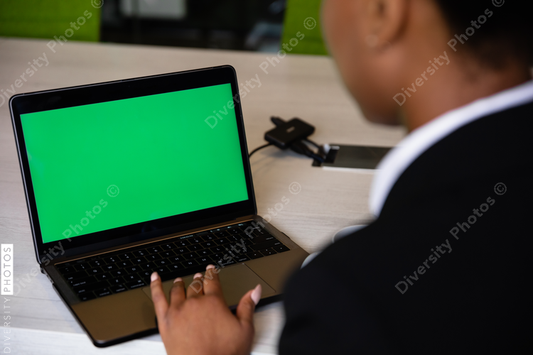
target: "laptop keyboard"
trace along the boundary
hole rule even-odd
[[[58,265],[57,269],[82,301],[106,296],[149,285],[151,274],[156,270],[163,281],[204,271],[207,265],[212,264],[218,267],[222,267],[287,251],[290,249],[265,230],[255,223],[240,223],[234,225],[168,240],[151,245],[129,249],[79,260]]]

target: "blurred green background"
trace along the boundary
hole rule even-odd
[[[144,44],[186,47],[244,50],[275,53],[280,50],[283,43],[288,43],[300,32],[305,36],[289,54],[327,55],[322,36],[320,22],[321,0],[0,0],[0,36],[53,39],[62,36],[69,40],[82,41],[97,41],[115,43]]]
[[[72,32],[68,30],[69,40],[86,41],[100,41],[100,8],[93,7],[90,0],[70,0],[66,1],[50,0],[0,0],[0,35],[8,37],[17,37],[40,38],[51,39],[55,36],[65,36],[65,32],[70,28]],[[74,22],[74,27],[70,25]]]

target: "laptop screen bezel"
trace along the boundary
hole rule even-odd
[[[244,216],[255,215],[257,211],[250,166],[238,83],[235,70],[231,65],[222,66],[121,80],[15,95],[10,99],[10,108],[32,232],[38,262],[64,258],[134,243],[143,242],[173,233],[178,233],[208,225],[234,220]],[[205,87],[231,83],[233,103],[241,149],[241,156],[244,170],[248,200],[140,223],[75,237],[68,240],[64,239],[47,243],[43,242],[21,120],[23,114],[145,96]],[[50,250],[65,250],[59,255],[51,255]]]

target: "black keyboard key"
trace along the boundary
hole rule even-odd
[[[113,294],[112,293],[108,288],[105,288],[94,291],[97,297],[102,297]]]
[[[189,242],[187,239],[181,239],[175,242],[175,243],[178,248],[185,247],[186,247],[191,244]]]
[[[264,236],[256,237],[252,239],[255,244],[262,243],[273,240],[277,241],[274,237],[270,235],[268,235]]]
[[[207,266],[208,264],[212,263],[211,259],[207,257],[200,257],[194,260],[199,264],[197,265],[203,265]]]
[[[106,265],[102,267],[104,271],[108,272],[111,271],[117,270],[119,268],[114,264],[109,264],[107,265]]]
[[[177,264],[172,264],[167,267],[172,271],[183,270],[185,269],[181,263],[175,263]]]
[[[123,253],[125,254],[121,254],[118,256],[121,261],[124,261],[133,259],[134,257],[132,253]]]
[[[178,269],[173,269],[169,272],[167,272],[161,275],[161,278],[163,282],[168,280],[172,280],[176,278],[177,277],[181,277],[193,274],[197,272],[201,272],[205,271],[205,267],[201,266],[195,266],[191,268],[184,268],[182,267]]]
[[[158,246],[163,250],[167,251],[175,249],[176,247],[174,243],[168,242],[170,243],[165,243]]]
[[[74,267],[75,271],[82,271],[87,269],[90,268],[89,264],[87,263],[78,263],[80,264],[75,264]]]
[[[207,232],[204,234],[199,234],[203,237],[201,238],[207,242],[210,241],[213,241],[218,238],[216,237],[211,233],[207,233]]]
[[[193,267],[198,265],[198,264],[194,259],[190,259],[192,260],[189,260],[182,262],[182,265],[185,267],[183,268],[188,268]]]
[[[85,277],[76,279],[70,281],[71,286],[73,287],[77,287],[86,285],[97,282],[97,279],[93,276],[89,276]]]
[[[228,236],[228,235],[226,231],[218,230],[220,231],[216,231],[213,233],[217,238],[221,239],[219,238],[224,238]]]
[[[230,254],[230,256],[231,256],[242,253],[244,251],[241,245],[236,245],[234,242],[233,244],[229,244],[224,246],[225,248],[225,253]]]
[[[170,258],[169,259],[171,264],[177,263],[181,263],[179,262],[186,260],[181,256],[174,256]]]
[[[263,235],[255,232],[257,231],[255,230],[249,230],[244,234],[249,238],[253,238],[251,239],[255,238],[260,237]]]
[[[212,241],[206,241],[208,242],[201,243],[200,246],[204,249],[206,249],[211,248],[216,246],[216,244]]]
[[[161,252],[162,251],[163,251],[160,247],[156,246],[157,247],[150,247],[146,249],[150,254],[157,254]]]
[[[246,246],[249,246],[255,244],[254,240],[249,238],[245,237],[241,242],[242,244],[242,241],[243,241]]]
[[[154,262],[155,265],[159,267],[164,266],[166,266],[170,264],[170,262],[169,261],[165,259],[160,259],[162,260],[158,260]]]
[[[225,248],[221,246],[216,246],[209,249],[215,253],[221,253],[225,252]]]
[[[240,235],[244,233],[239,229],[237,228],[229,228],[231,229],[227,229],[227,232],[231,235]]]
[[[111,278],[111,275],[108,273],[104,273],[102,274],[98,274],[94,276],[98,281],[102,281],[107,280]]]
[[[120,268],[124,268],[129,266],[133,264],[130,260],[126,260],[122,261],[118,261],[116,265]]]
[[[63,275],[70,274],[76,272],[72,266],[60,265],[62,266],[57,266],[58,271]]]
[[[150,278],[153,271],[149,270],[145,270],[147,271],[142,271],[138,273],[138,274],[143,281],[147,283],[149,283]]]
[[[246,254],[246,256],[250,258],[251,259],[256,259],[264,256],[258,251],[254,251],[256,252],[251,252]]]
[[[115,270],[110,272],[111,276],[115,278],[119,278],[118,277],[126,275],[127,272],[125,270],[121,269],[122,270]]]
[[[226,244],[229,243],[229,240],[226,238],[221,238],[215,241],[218,245]]]
[[[162,274],[169,272],[169,269],[165,266],[159,266],[161,267],[157,267],[154,271],[158,272],[157,273],[161,275]]]
[[[79,295],[80,300],[82,301],[86,301],[91,300],[95,298],[97,298],[96,297],[93,292],[86,292]]]
[[[94,275],[103,273],[103,271],[101,267],[93,267],[86,270],[89,275]]]
[[[194,252],[189,252],[191,253],[186,253],[181,256],[186,260],[189,260],[197,258],[199,256],[198,254]]]
[[[160,255],[164,258],[168,258],[173,256],[177,254],[173,253],[175,252],[171,250],[166,250],[160,253]]]
[[[245,229],[244,233],[243,231],[243,235],[249,238],[251,238],[255,237],[254,232],[253,234],[254,230],[252,229],[253,230],[248,229]]]
[[[202,249],[203,249],[201,245],[202,244],[193,244],[188,247],[191,252],[194,251],[198,251]]]
[[[135,256],[134,257],[140,258],[138,257],[143,257],[149,254],[144,250],[138,250],[131,253]]]
[[[108,282],[113,285],[122,284],[124,280],[124,278],[120,276],[120,277],[110,278],[109,277]]]
[[[102,260],[96,259],[91,261],[90,260],[89,265],[92,269],[93,268],[99,267],[104,265],[105,264]]]
[[[210,257],[212,260],[216,260],[217,261],[221,259],[223,259],[226,254],[222,253],[217,253],[210,255]]]
[[[201,236],[196,235],[198,236],[191,237],[193,238],[188,238],[188,240],[191,244],[192,245],[204,242],[204,241]]]
[[[245,255],[240,255],[238,256],[237,256],[233,259],[237,262],[244,262],[251,259]]]
[[[246,253],[252,251],[249,245],[247,245],[243,243],[233,243],[231,249],[231,251],[235,254],[239,254],[241,255]]]
[[[250,248],[255,251],[263,249],[271,248],[277,244],[279,245],[280,243],[275,239],[269,241],[257,244],[251,245]]]
[[[271,248],[267,248],[265,249],[260,249],[259,251],[265,256],[267,256],[272,255],[277,253],[276,251]]]
[[[244,246],[241,244],[240,243],[237,247],[239,252],[239,254],[244,254],[250,252],[252,252],[251,245],[248,245],[244,244]]]
[[[126,282],[132,281],[135,280],[136,280],[140,277],[136,274],[129,274],[131,275],[127,275],[123,277]]]
[[[189,249],[185,247],[180,247],[175,250],[176,254],[184,254],[189,252]]]
[[[178,270],[180,271],[171,271],[166,273],[162,275],[160,275],[162,281],[164,282],[166,281],[175,279],[177,277],[185,276],[188,274],[190,274],[190,272],[186,271]]]
[[[151,255],[147,255],[146,258],[149,261],[156,261],[162,259],[162,257],[158,254],[149,254]]]
[[[147,262],[149,263],[145,263],[140,265],[143,271],[152,270],[156,268],[155,264],[152,262]]]
[[[114,293],[118,293],[126,291],[128,289],[122,284],[117,284],[119,285],[110,286],[109,289]]]
[[[141,267],[139,266],[132,266],[125,268],[125,269],[128,274],[133,274],[137,273],[141,271]]]
[[[258,235],[262,235],[269,234],[266,230],[262,228],[258,225],[256,225],[256,227],[254,229],[254,234]]]
[[[117,257],[113,256],[107,256],[109,257],[104,257],[102,260],[107,264],[114,264],[119,261]]]
[[[210,249],[204,249],[197,252],[200,256],[208,256],[214,254]]]
[[[233,243],[236,242],[241,242],[243,239],[244,238],[238,235],[232,235],[228,237],[228,240]]]
[[[137,279],[133,281],[131,281],[126,283],[125,286],[130,289],[134,289],[145,286],[145,282],[141,279]]]
[[[279,253],[284,252],[290,250],[289,248],[282,244],[275,246],[272,248]]]
[[[196,265],[191,267],[185,268],[180,269],[182,270],[175,270],[168,273],[161,277],[162,280],[165,281],[169,280],[174,279],[177,277],[181,277],[194,274],[197,273],[202,273],[206,271],[204,266]]]
[[[77,279],[88,276],[87,272],[84,270],[76,272],[75,272],[68,274],[64,275],[64,276],[67,281],[71,281]]]
[[[130,259],[132,261],[133,265],[137,265],[147,262],[146,258],[142,257],[132,257],[134,258]]]
[[[103,282],[97,282],[79,286],[73,288],[75,292],[79,294],[80,295],[84,293],[89,292],[108,287],[110,285],[105,281],[101,281]]]

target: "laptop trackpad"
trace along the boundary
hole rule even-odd
[[[276,291],[267,284],[244,264],[240,264],[219,269],[219,275],[225,300],[229,307],[237,305],[244,294],[248,291],[254,288],[257,284],[261,284],[262,288],[262,298],[272,296],[276,294]],[[168,300],[170,290],[173,285],[173,280],[163,282],[163,288]],[[193,279],[193,275],[182,277],[187,288]],[[144,287],[143,290],[147,296],[151,299],[151,292],[150,287]]]

